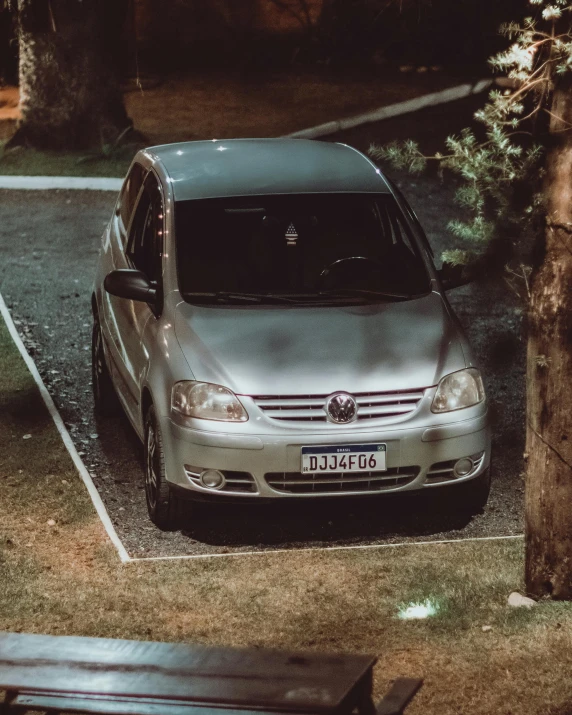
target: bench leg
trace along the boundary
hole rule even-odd
[[[376,711],[375,705],[372,698],[373,680],[373,675],[371,669],[362,680],[358,697],[357,708],[359,715],[375,715]]]
[[[13,712],[15,710],[11,709],[11,703],[16,697],[18,693],[14,690],[7,690],[3,701],[0,705],[0,715],[8,715],[9,712]]]

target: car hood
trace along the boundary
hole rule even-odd
[[[391,302],[377,305],[308,307],[272,306],[195,306],[182,302],[176,308],[175,330],[178,341],[196,380],[223,385],[242,395],[326,395],[336,391],[355,393],[414,389],[436,385],[443,375],[464,368],[466,364],[457,330],[439,294],[432,293],[422,298],[405,302]]]

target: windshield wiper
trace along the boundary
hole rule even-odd
[[[261,301],[261,296],[257,294],[227,292],[225,291],[219,291],[217,292],[186,292],[184,297],[197,298],[212,298],[217,301],[234,300],[244,300],[244,301],[257,303]]]
[[[379,298],[400,300],[417,298],[427,294],[426,293],[414,294],[375,291],[347,288],[310,293],[290,293],[286,294],[276,293],[250,293],[223,291],[211,292],[185,292],[185,298],[210,298],[217,302],[240,301],[258,304],[272,302],[310,305],[319,303],[330,302],[342,299],[367,300],[374,300]]]
[[[257,303],[261,303],[264,301],[273,301],[289,303],[297,303],[305,302],[300,299],[303,296],[293,296],[278,294],[248,293],[236,292],[219,291],[217,292],[190,292],[184,293],[185,297],[209,298],[213,298],[217,301],[223,302],[229,300],[233,300]]]
[[[350,296],[369,298],[412,299],[424,296],[426,293],[411,294],[407,293],[388,292],[349,288],[344,288],[325,291],[322,291],[317,295],[329,297],[352,297]]]

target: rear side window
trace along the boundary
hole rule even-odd
[[[128,247],[127,252],[135,267],[144,272],[151,282],[160,282],[161,276],[163,237],[164,211],[161,191],[157,179],[150,172],[145,181],[144,190],[141,194],[130,229]]]
[[[431,246],[424,230],[419,221],[417,216],[401,191],[395,184],[386,177],[385,179],[401,202],[404,209],[412,223],[417,229],[425,247],[428,251],[431,257],[434,257],[434,252]]]
[[[143,184],[146,173],[146,169],[136,162],[132,167],[124,183],[121,194],[120,200],[119,213],[124,232],[127,230],[139,192]]]

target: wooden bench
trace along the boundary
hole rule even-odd
[[[264,713],[283,713],[287,715],[347,715],[356,711],[361,715],[400,715],[421,685],[421,680],[399,679],[376,708],[372,700],[372,670],[376,658],[362,655],[331,655],[315,653],[295,653],[258,649],[235,649],[164,643],[77,637],[0,633],[0,690],[5,691],[4,702],[0,704],[1,715],[19,715],[30,710],[52,713],[91,713],[105,715],[260,715]]]

